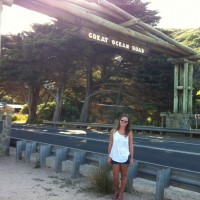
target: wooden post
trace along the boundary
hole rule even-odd
[[[193,64],[190,64],[189,67],[189,80],[188,81],[189,89],[188,94],[189,92],[188,97],[188,113],[192,114],[192,110],[193,104],[192,105],[193,100],[192,102],[192,97],[193,83]]]
[[[180,65],[179,71],[180,69],[179,76],[179,95],[178,93],[179,97],[178,96],[179,99],[179,104],[178,113],[183,113],[183,76],[184,72],[182,64],[181,66],[182,62]]]
[[[178,71],[179,73],[179,67],[177,63],[174,68],[174,106],[173,111],[174,113],[178,113],[178,80],[179,76]]]
[[[188,114],[192,114],[192,108],[193,104],[192,103],[193,75],[193,68],[194,62],[188,60],[184,58],[175,59],[171,58],[167,60],[174,64],[174,98],[173,113]]]
[[[188,62],[184,63],[183,78],[183,113],[186,114],[188,113],[188,63],[186,63]]]

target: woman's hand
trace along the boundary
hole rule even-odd
[[[132,157],[130,160],[130,164],[128,165],[133,166],[134,162],[134,159]]]
[[[107,161],[107,162],[110,166],[112,164],[112,160],[110,156],[108,156]]]

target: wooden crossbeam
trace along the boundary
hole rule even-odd
[[[112,47],[117,48],[118,48],[135,53],[147,56],[148,55],[150,51],[149,48],[148,48],[137,43],[132,42],[125,39],[121,39],[116,37],[111,36],[113,35],[108,35],[84,28],[81,28],[80,31],[80,36],[85,39],[87,40],[94,41],[101,44]]]
[[[124,27],[129,27],[134,25],[138,23],[138,20],[134,19],[131,19],[131,20],[121,23],[120,25]]]
[[[13,2],[13,0],[1,0],[3,3],[3,5],[12,6]]]
[[[153,27],[141,21],[123,10],[115,5],[105,0],[102,1],[96,0],[33,0],[15,0],[15,4],[34,10],[53,17],[57,19],[61,19],[65,21],[81,28],[86,28],[103,34],[110,35],[114,37],[120,38],[125,41],[126,40],[132,45],[131,43],[136,43],[143,46],[147,49],[151,49],[158,52],[163,53],[170,55],[174,57],[185,57],[190,58],[196,60],[200,59],[200,54],[198,54],[192,49],[179,43]],[[12,1],[10,0],[4,0],[7,1]]]
[[[127,37],[131,37],[134,39],[145,42],[149,43],[149,44],[161,47],[164,47],[175,52],[179,55],[185,56],[187,54],[171,45],[166,42],[160,41],[141,34],[135,31],[122,27],[119,25],[107,20],[101,18],[78,8],[72,4],[65,1],[64,0],[56,1],[56,4],[54,1],[42,0],[36,0],[36,2],[43,3],[51,7],[52,6],[60,10],[70,13],[70,14],[80,18],[81,19],[91,23],[95,26],[98,26],[102,28],[107,29],[107,32],[114,33],[114,32],[122,36]]]
[[[192,61],[187,59],[188,58],[168,58],[167,61],[172,63],[173,64],[184,64],[182,63],[194,64],[195,66],[196,63]]]
[[[172,44],[184,51],[188,51],[187,52],[195,55],[196,53],[192,48],[185,46],[169,37],[163,33],[149,25],[145,23],[140,20],[138,20],[138,24],[146,30],[147,30],[151,33],[157,35],[155,36],[159,36],[162,40],[163,39],[171,44]],[[131,15],[125,11],[113,4],[107,1],[103,1],[102,0],[101,5],[110,9],[110,10],[114,11],[120,15],[120,16],[124,16],[125,18],[130,20],[133,19],[137,20],[137,18]]]

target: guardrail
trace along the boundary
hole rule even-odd
[[[72,160],[72,168],[71,177],[79,177],[79,170],[81,165],[88,164],[98,166],[102,166],[106,165],[107,155],[99,153],[77,149],[60,146],[32,141],[24,140],[19,140],[16,138],[16,159],[21,160],[24,154],[24,162],[30,162],[30,158],[32,153],[39,153],[39,158],[40,166],[45,168],[46,164],[46,158],[51,156],[55,156],[55,172],[62,172],[62,161]],[[152,180],[156,181],[155,200],[164,200],[164,190],[171,185],[177,187],[197,192],[199,192],[200,184],[200,173],[186,170],[181,170],[176,168],[172,168],[167,166],[158,165],[137,160],[135,160],[134,165],[128,169],[128,175],[127,192],[131,192],[133,188],[133,184],[134,178],[139,177],[146,179]]]
[[[182,129],[168,128],[164,127],[148,126],[139,126],[133,125],[132,128],[135,132],[139,131],[144,132],[151,132],[149,133],[157,132],[162,135],[164,133],[172,133],[185,134],[190,135],[191,138],[192,136],[193,135],[200,135],[200,130],[192,129],[191,130],[187,129]],[[87,127],[100,128],[111,129],[117,125],[113,124],[107,124],[93,123],[89,123],[71,122],[57,122],[45,120],[43,122],[44,124],[59,125],[69,126],[82,127]]]

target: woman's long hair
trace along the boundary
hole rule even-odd
[[[120,117],[116,130],[119,130],[120,128],[120,121],[122,118],[123,117],[127,117],[128,118],[128,122],[125,128],[125,136],[128,136],[130,131],[131,131],[131,124],[129,116],[125,114],[124,114]]]

